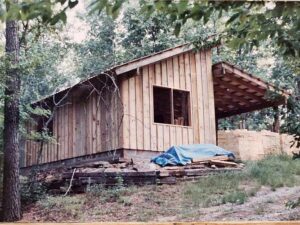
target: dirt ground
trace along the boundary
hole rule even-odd
[[[249,197],[244,204],[234,204],[230,203],[206,208],[202,207],[192,207],[184,200],[183,189],[184,184],[170,185],[137,187],[129,193],[124,193],[116,198],[111,198],[103,199],[103,197],[89,196],[86,194],[75,195],[71,197],[53,197],[47,200],[43,200],[25,208],[23,222],[85,222],[118,221],[157,221],[161,222],[174,221],[227,221],[232,220],[236,221],[241,220],[300,220],[300,206],[293,209],[287,208],[286,203],[289,201],[294,201],[300,197],[300,187],[285,187],[279,188],[274,191],[267,187],[261,187],[259,191],[253,197]]]
[[[207,221],[214,220],[223,221],[221,220],[227,221],[232,220],[236,221],[241,220],[270,220],[268,221],[277,220],[300,220],[300,207],[292,209],[287,209],[286,204],[289,200],[292,201],[300,197],[300,187],[286,187],[280,188],[273,192],[270,188],[262,187],[260,191],[258,191],[254,197],[250,197],[245,203],[241,205],[233,204],[226,204],[218,206],[206,208],[196,209],[193,214],[194,216],[190,219],[193,221]]]

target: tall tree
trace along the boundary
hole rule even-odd
[[[4,114],[4,154],[3,187],[3,221],[16,221],[21,219],[21,206],[19,188],[19,145],[18,140],[19,118],[20,85],[20,71],[18,70],[19,58],[19,49],[18,26],[18,21],[9,18],[6,22],[6,47],[5,45],[6,52],[7,64],[5,84],[6,84],[5,91]],[[7,3],[6,8],[9,9],[10,5],[8,1]]]
[[[54,25],[60,21],[66,22],[66,14],[65,12],[67,8],[72,8],[79,2],[76,0],[58,0],[54,1],[50,0],[40,1],[22,1],[19,4],[18,0],[5,0],[6,8],[6,14],[0,9],[0,19],[6,21],[6,35],[5,39],[6,43],[5,48],[6,63],[5,84],[4,117],[4,129],[3,133],[4,151],[3,184],[3,199],[2,203],[3,221],[16,221],[22,218],[19,185],[19,159],[19,140],[20,100],[20,95],[21,79],[19,66],[20,48],[18,29],[19,20],[24,22],[36,19],[44,24]],[[56,5],[61,4],[61,11]],[[55,6],[57,10],[52,10]],[[2,5],[0,2],[0,8]]]

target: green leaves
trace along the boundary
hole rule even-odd
[[[61,21],[65,24],[67,20],[67,16],[65,12],[66,11],[63,11],[55,15],[51,18],[48,19],[48,20],[52,26],[56,24],[60,21]]]
[[[104,0],[93,0],[91,4],[89,6],[90,10],[90,14],[96,12],[99,14],[104,10],[105,10],[107,14],[112,16],[115,20],[119,14],[121,7],[126,1],[127,0],[116,0],[112,1]]]
[[[78,0],[30,0],[32,1],[26,0],[21,0],[17,3],[9,2],[9,7],[5,10],[1,8],[0,13],[0,18],[2,21],[7,20],[17,20],[24,21],[37,20],[35,19],[41,20],[44,24],[48,24],[52,26],[60,22],[66,23],[67,18],[66,14],[66,10],[74,8],[78,4]]]

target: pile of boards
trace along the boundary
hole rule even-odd
[[[69,168],[61,169],[58,173],[53,171],[49,172],[40,173],[39,178],[49,189],[55,192],[63,192],[65,187],[71,185],[73,193],[84,192],[87,186],[97,184],[105,186],[128,185],[164,184],[175,184],[178,182],[186,180],[194,180],[204,176],[231,171],[238,171],[242,169],[244,165],[236,162],[226,156],[217,156],[213,157],[198,159],[194,159],[192,163],[184,166],[171,166],[161,167],[153,163],[142,161],[134,162],[130,160],[119,159],[112,162],[102,161],[96,161],[74,166]]]

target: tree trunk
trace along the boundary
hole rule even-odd
[[[11,20],[7,20],[6,25],[6,55],[8,60],[8,64],[6,74],[6,83],[4,109],[4,130],[3,134],[4,148],[4,159],[3,182],[3,221],[16,221],[21,219],[21,208],[19,184],[19,147],[18,143],[19,121],[19,109],[20,87],[20,77],[18,68],[19,58],[18,22],[17,21]]]

